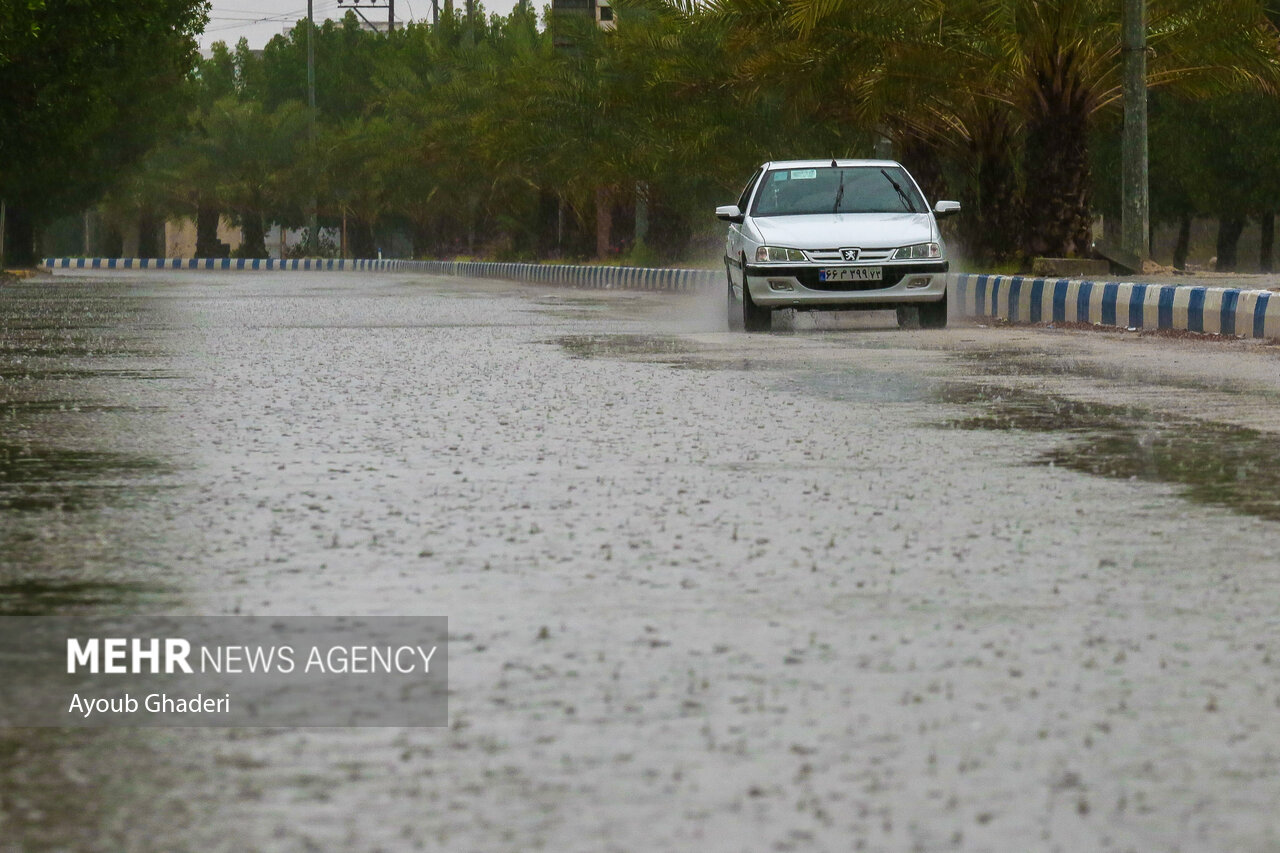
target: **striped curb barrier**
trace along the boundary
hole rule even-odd
[[[1280,295],[1258,290],[1039,278],[961,273],[948,275],[951,299],[961,316],[998,318],[1014,323],[1075,322],[1124,328],[1174,330],[1252,338],[1280,338]],[[227,259],[47,258],[44,263],[51,270],[161,270],[409,272],[503,280],[586,289],[621,289],[685,292],[724,287],[724,274],[718,270],[464,261],[418,261],[394,259]]]
[[[1251,338],[1280,338],[1280,295],[1268,291],[1205,287],[967,274],[951,275],[950,292],[962,316],[1000,318],[1012,323],[1075,322],[1131,329],[1175,330]]]
[[[589,289],[624,289],[687,292],[724,284],[724,273],[717,270],[599,266],[587,265],[454,261],[418,261],[391,259],[215,259],[47,258],[43,264],[51,270],[200,270],[227,271],[337,271],[410,272],[506,280]]]

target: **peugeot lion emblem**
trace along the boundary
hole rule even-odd
[[[855,248],[846,248],[841,250],[843,260],[848,261],[856,261],[858,258],[859,250]]]

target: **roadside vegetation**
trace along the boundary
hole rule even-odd
[[[196,38],[206,22],[206,4],[187,0],[101,0],[91,3],[71,3],[52,0],[4,0],[0,5],[0,205],[5,223],[6,260],[15,265],[30,264],[37,231],[56,217],[80,210],[102,198],[161,139],[168,138],[185,128],[188,108],[183,98],[192,87],[191,71],[198,59]]]
[[[465,14],[446,4],[439,25],[413,24],[386,35],[362,31],[353,15],[315,29],[316,103],[314,122],[306,100],[306,21],[259,52],[219,44],[170,99],[182,126],[147,126],[155,145],[133,169],[97,169],[81,190],[37,206],[12,185],[9,161],[0,188],[37,224],[96,198],[116,235],[180,215],[198,222],[198,254],[216,252],[218,217],[228,217],[243,233],[242,255],[265,256],[268,227],[345,226],[348,256],[371,256],[388,229],[409,235],[416,257],[481,256],[503,259],[589,258],[654,263],[710,256],[718,229],[708,211],[735,198],[752,168],[766,158],[869,156],[886,151],[909,166],[931,199],[958,198],[967,208],[958,225],[961,248],[976,264],[1010,263],[1032,255],[1085,255],[1095,215],[1119,213],[1120,2],[1106,0],[616,0],[617,30],[602,32],[587,19],[548,19],[526,3],[505,17]],[[1153,219],[1188,224],[1193,216],[1221,221],[1220,267],[1229,268],[1244,221],[1262,221],[1265,252],[1280,199],[1280,41],[1274,23],[1280,14],[1259,0],[1150,0]],[[295,251],[320,255],[335,249],[314,239]]]

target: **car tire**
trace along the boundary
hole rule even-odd
[[[919,305],[919,313],[920,327],[926,329],[939,329],[947,327],[948,313],[948,299],[945,293],[941,299],[930,303],[923,303]]]
[[[914,305],[898,305],[896,308],[896,316],[897,324],[900,329],[917,329],[921,328],[921,319],[918,308]]]
[[[746,268],[746,260],[745,255],[742,259],[743,278],[742,289],[743,296],[741,304],[743,327],[748,332],[766,332],[772,329],[772,310],[758,305],[752,299],[747,281]]]
[[[730,263],[726,259],[726,278],[727,282],[726,311],[729,331],[742,331],[744,326],[742,309],[740,301],[734,297]]]

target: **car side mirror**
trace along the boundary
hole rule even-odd
[[[715,213],[716,217],[720,220],[739,224],[744,221],[744,215],[737,205],[727,205],[717,207]]]
[[[954,201],[938,201],[934,208],[935,217],[942,218],[954,215],[960,213],[961,209],[961,203]]]

